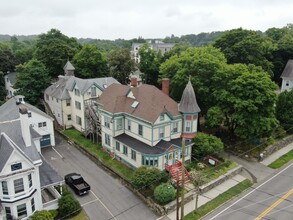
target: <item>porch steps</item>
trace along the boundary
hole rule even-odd
[[[182,163],[180,161],[176,160],[176,163],[173,165],[166,165],[166,169],[171,175],[173,179],[177,182],[179,180],[178,186],[179,185],[181,188],[182,184]],[[184,184],[188,184],[190,181],[190,175],[186,169],[185,167],[184,170]]]

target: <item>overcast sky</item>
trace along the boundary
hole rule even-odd
[[[181,0],[86,0],[0,0],[0,34],[21,35],[25,35],[45,33],[52,28],[57,28],[64,34],[71,37],[83,38],[114,39],[120,38],[129,39],[141,36],[144,38],[163,38],[172,34],[179,36],[189,34],[197,34],[203,32],[221,31],[241,27],[246,29],[259,30],[264,31],[271,27],[283,27],[289,23],[293,23],[293,0]]]

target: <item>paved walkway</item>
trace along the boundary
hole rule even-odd
[[[236,175],[236,176],[215,187],[209,191],[201,195],[199,195],[198,200],[198,207],[202,206],[203,205],[216,197],[220,194],[223,193],[232,187],[236,185],[246,179],[246,178],[241,175]],[[193,199],[193,200],[186,204],[185,204],[184,208],[184,212],[185,216],[195,210],[195,199]],[[165,216],[158,218],[158,220],[168,220],[166,219],[176,220],[176,211],[175,211]]]
[[[269,156],[264,159],[261,163],[267,166],[268,165],[270,164],[285,154],[292,150],[293,150],[293,143],[290,144],[283,148],[275,152]]]

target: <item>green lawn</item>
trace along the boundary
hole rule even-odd
[[[275,169],[279,168],[286,164],[288,162],[292,160],[293,158],[293,150],[292,150],[286,154],[282,156],[281,157],[270,164],[269,163],[268,167]]]
[[[133,170],[122,163],[110,157],[109,154],[102,150],[101,146],[95,143],[93,143],[88,139],[83,136],[80,132],[74,129],[70,129],[63,131],[63,133],[72,140],[77,143],[81,146],[85,148],[92,153],[97,156],[100,160],[106,164],[118,173],[123,176],[127,179],[130,180],[132,176]]]
[[[69,220],[90,220],[88,216],[86,214],[84,210],[82,210],[79,214],[73,217],[68,219]]]
[[[196,213],[194,212],[191,213],[184,217],[184,220],[194,220],[199,219],[218,207],[222,204],[231,199],[245,190],[251,186],[252,184],[249,180],[245,180],[231,188],[227,191],[221,194],[214,199],[208,202],[199,208],[198,209]]]

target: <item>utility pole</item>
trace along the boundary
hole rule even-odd
[[[177,168],[177,183],[176,198],[176,220],[179,220],[179,172]]]
[[[181,220],[185,219],[184,218],[184,185],[185,179],[184,177],[185,173],[185,169],[184,165],[185,161],[185,139],[183,136],[182,141],[182,169],[181,167],[182,171],[182,182],[181,187],[182,185],[181,200]]]

